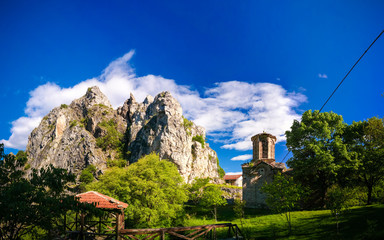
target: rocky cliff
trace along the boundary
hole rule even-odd
[[[90,164],[94,165],[101,172],[111,165],[131,164],[143,156],[152,152],[158,153],[161,159],[167,159],[175,164],[186,182],[190,182],[196,177],[205,177],[218,178],[217,155],[205,141],[205,130],[184,118],[180,104],[173,98],[169,92],[162,92],[154,98],[149,95],[142,103],[138,103],[132,94],[128,100],[115,111],[106,96],[96,86],[88,89],[87,93],[79,99],[73,101],[69,106],[63,105],[52,110],[48,115],[44,117],[39,126],[31,133],[26,150],[31,167],[39,168],[52,164],[57,167],[64,168],[74,173],[78,173]]]

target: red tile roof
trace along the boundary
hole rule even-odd
[[[117,200],[113,198],[97,192],[93,191],[88,191],[90,192],[87,192],[76,195],[76,197],[78,197],[80,202],[85,203],[83,202],[92,203],[96,203],[96,207],[98,208],[107,209],[124,209],[128,207],[128,204],[125,203]]]
[[[242,176],[242,174],[237,174],[239,175],[226,175],[224,176],[224,180],[236,180]]]

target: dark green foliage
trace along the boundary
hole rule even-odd
[[[192,140],[193,141],[195,141],[200,143],[203,149],[205,146],[205,141],[204,137],[200,135],[197,135],[193,137]]]
[[[366,187],[367,193],[367,204],[372,204],[372,195],[377,185],[378,187],[384,179],[384,119],[374,117],[362,122],[355,122],[346,128],[345,141],[348,145],[348,149],[357,161],[357,171],[355,171],[355,176],[361,184]]]
[[[53,166],[38,170],[33,169],[29,178],[25,178],[23,170],[26,163],[26,155],[22,152],[16,156],[12,155],[4,155],[3,146],[1,143],[0,146],[0,239],[19,239],[25,235],[34,233],[37,228],[41,229],[44,233],[48,234],[48,239],[54,228],[56,221],[62,217],[68,209],[74,209],[80,206],[76,201],[73,196],[65,195],[68,190],[68,183],[74,182],[75,178],[74,174],[68,174],[66,170],[54,168]]]
[[[119,168],[115,167],[108,170],[101,176],[99,181],[91,183],[87,188],[89,190],[95,190],[120,200],[128,204],[126,211],[126,217],[129,227],[143,228],[144,227],[166,227],[175,225],[181,219],[183,211],[183,203],[187,201],[187,194],[181,177],[175,165],[167,160],[160,160],[158,155],[154,154],[150,154],[136,162],[125,168]]]
[[[60,108],[64,108],[62,109],[68,108],[68,105],[66,104],[61,104]]]
[[[92,182],[94,179],[94,178],[93,174],[88,171],[84,170],[81,172],[80,179],[79,177],[80,182],[87,184]]]
[[[331,112],[321,113],[309,110],[304,113],[300,122],[295,120],[290,131],[286,132],[288,148],[294,156],[287,161],[287,165],[294,169],[294,177],[311,191],[310,200],[309,205],[314,206],[323,207],[327,190],[331,186],[337,182],[338,173],[342,172],[349,172],[345,169],[353,168],[356,165],[351,158],[343,141],[342,135],[346,126],[341,116]]]
[[[96,170],[97,170],[95,166],[91,164],[91,165],[88,166],[81,172],[80,177],[79,179],[81,183],[88,184],[92,182],[95,179],[94,176],[96,174]]]
[[[107,134],[106,135],[102,137],[97,139],[96,142],[97,146],[105,151],[109,149],[113,150],[117,150],[121,149],[123,144],[122,142],[123,138],[123,134],[118,131],[117,130],[116,124],[114,120],[112,119],[108,121],[103,121],[98,125],[101,127],[105,130],[106,130]]]
[[[347,189],[353,194],[350,196],[349,203],[361,204],[361,196],[366,195],[366,203],[371,204],[373,199],[377,199],[375,195],[384,192],[380,186],[384,179],[384,120],[374,117],[362,122],[353,122],[350,126],[344,123],[341,116],[334,113],[322,113],[307,111],[303,114],[301,122],[295,121],[292,126],[290,131],[286,131],[288,149],[292,151],[293,157],[287,161],[288,166],[294,168],[294,177],[309,189],[311,197],[307,207],[323,207],[325,198],[328,191],[333,185],[337,184],[340,188]],[[359,186],[364,186],[366,190],[358,192]]]

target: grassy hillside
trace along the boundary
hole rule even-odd
[[[384,205],[374,205],[365,207],[354,207],[339,217],[339,235],[336,229],[336,219],[331,215],[329,210],[307,211],[292,212],[292,234],[288,233],[287,223],[284,215],[276,214],[272,214],[265,210],[245,209],[245,219],[241,220],[234,217],[235,215],[233,211],[229,206],[220,209],[218,219],[219,222],[231,222],[238,225],[244,234],[249,239],[343,239],[384,239]],[[209,212],[204,213],[195,209],[190,209],[199,213],[190,214],[186,224],[188,226],[211,224],[215,223]]]

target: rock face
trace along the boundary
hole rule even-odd
[[[126,160],[127,165],[135,162],[140,158],[152,152],[158,153],[161,159],[167,159],[175,164],[178,168],[180,173],[186,182],[190,182],[196,177],[205,177],[218,178],[217,155],[205,141],[205,129],[197,126],[183,117],[180,104],[167,92],[162,92],[154,98],[149,96],[141,103],[137,103],[133,95],[118,109],[114,110],[106,96],[96,86],[88,89],[87,93],[81,98],[73,101],[69,106],[63,105],[52,110],[48,115],[44,117],[39,126],[32,132],[26,149],[31,167],[39,168],[52,164],[57,167],[64,168],[74,173],[78,173],[88,165],[93,164],[101,172],[114,162]]]

